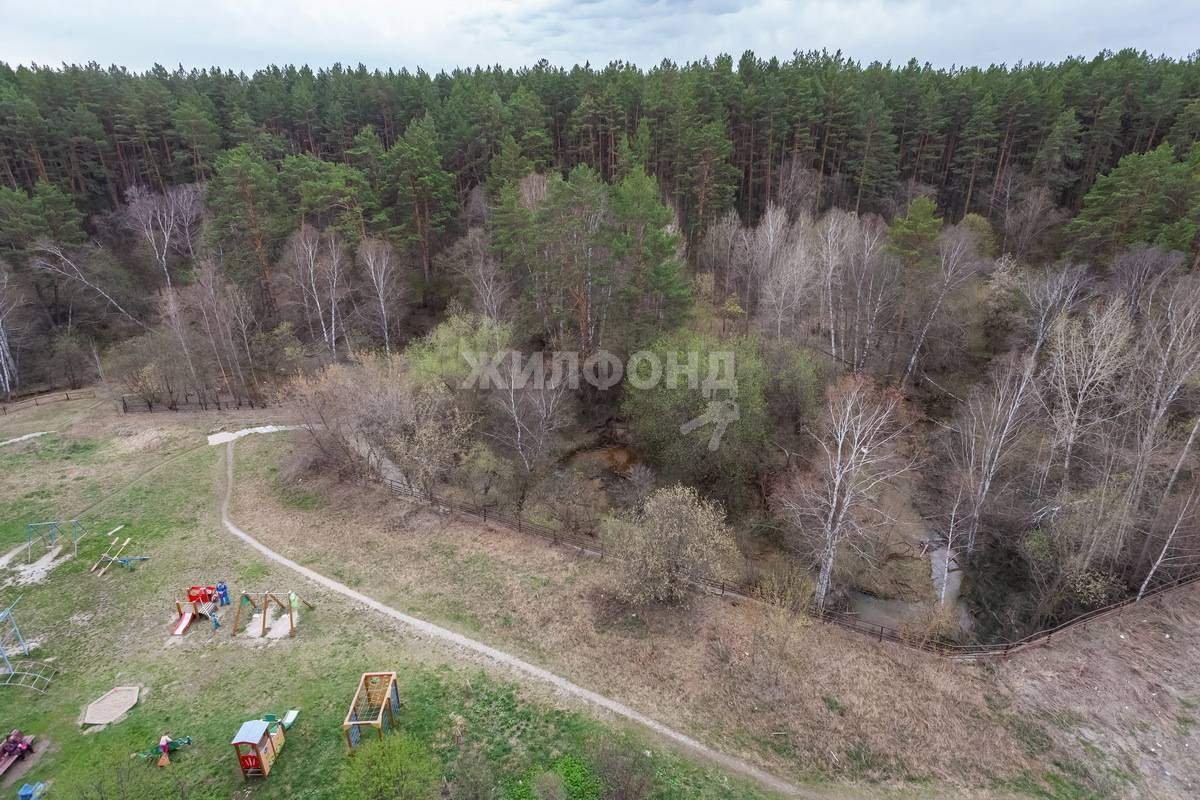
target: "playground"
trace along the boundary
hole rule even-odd
[[[347,758],[343,722],[364,670],[383,668],[399,674],[397,691],[409,700],[395,727],[419,736],[448,775],[453,773],[459,749],[448,735],[456,719],[472,721],[468,740],[488,749],[501,742],[515,750],[496,762],[497,780],[551,765],[565,748],[583,754],[597,741],[638,736],[594,722],[581,704],[564,702],[543,686],[514,686],[511,674],[486,674],[483,662],[365,614],[359,606],[297,579],[229,537],[216,512],[223,482],[223,449],[206,446],[207,420],[182,420],[160,433],[153,447],[131,452],[123,443],[136,434],[116,435],[89,414],[74,444],[43,436],[0,451],[0,497],[4,497],[4,552],[21,547],[20,557],[0,572],[0,582],[24,563],[27,520],[78,517],[90,533],[79,541],[79,556],[60,561],[36,582],[23,586],[14,612],[34,660],[54,666],[55,676],[44,693],[20,687],[0,687],[4,721],[36,735],[40,754],[20,781],[48,781],[48,797],[172,797],[178,783],[190,787],[187,798],[226,798],[247,788],[255,798],[337,798],[340,769]],[[264,777],[244,777],[230,743],[245,722],[277,715],[282,728],[290,708],[303,710]],[[635,739],[630,748],[653,747],[658,768],[699,797],[728,797],[729,779],[721,770]],[[87,492],[72,480],[60,480],[61,452],[86,450]],[[184,634],[172,635],[182,607],[193,612],[211,602],[220,628],[198,613]],[[169,765],[156,770],[158,738],[169,733],[174,743]],[[94,703],[95,720],[113,720],[83,734],[78,723]],[[229,606],[207,593],[219,581],[228,585]],[[118,560],[127,553],[148,557],[127,567]],[[141,687],[135,705],[125,707],[133,693],[113,688]],[[748,785],[737,797],[766,797]],[[16,794],[17,786],[0,785],[0,797]],[[25,499],[36,485],[50,488]],[[12,586],[0,600],[15,598]]]
[[[1,724],[37,737],[38,756],[21,780],[49,782],[49,797],[171,797],[176,781],[187,785],[189,798],[335,798],[347,755],[347,727],[365,673],[395,673],[397,706],[368,702],[362,713],[390,736],[416,738],[452,783],[463,752],[483,751],[505,797],[528,797],[516,788],[565,763],[600,765],[596,752],[607,747],[647,756],[663,800],[775,797],[758,784],[639,724],[630,723],[547,682],[376,611],[241,542],[221,523],[226,481],[225,445],[207,446],[215,416],[144,417],[153,437],[105,410],[64,403],[20,423],[28,429],[57,431],[0,449],[0,555],[18,551],[0,570],[0,584],[27,566],[27,523],[78,519],[85,530],[75,557],[70,537],[36,545],[34,562],[68,542],[36,581],[3,589],[0,611],[11,605],[32,660],[53,670],[44,691],[0,685]],[[1087,754],[1054,713],[1086,705],[1075,695],[1079,666],[1064,657],[1031,671],[1015,662],[990,674],[970,665],[949,665],[823,628],[787,628],[719,598],[697,598],[688,609],[632,614],[601,603],[604,568],[551,548],[382,500],[367,488],[350,495],[319,484],[284,491],[278,475],[301,434],[282,432],[237,438],[229,516],[259,541],[343,587],[544,668],[799,785],[809,797],[1028,797],[1053,759],[1083,769]],[[1178,737],[1177,708],[1154,711],[1160,701],[1107,652],[1111,640],[1134,650],[1179,697],[1200,699],[1196,676],[1168,668],[1200,657],[1185,630],[1200,604],[1182,597],[1179,609],[1145,624],[1131,620],[1087,635],[1089,681],[1121,686],[1160,747],[1151,758],[1178,782],[1197,779],[1188,736]],[[269,722],[253,745],[271,762],[266,776],[245,776],[232,741],[253,721]],[[1025,764],[1002,785],[971,789],[939,759],[944,745],[964,776]],[[86,707],[107,697],[98,710],[119,720],[87,734],[78,725]],[[958,750],[910,722],[921,713],[961,738]],[[901,769],[922,777],[921,791],[876,782]],[[1111,719],[1102,730],[1122,746],[1137,746],[1123,719]],[[284,721],[289,708],[303,711],[279,741],[268,717]],[[771,670],[779,677],[774,701],[753,692]],[[168,766],[156,769],[158,741],[167,734],[173,743]],[[277,422],[266,415],[233,423],[229,431]],[[185,613],[194,615],[184,633],[172,634]],[[1175,783],[1161,783],[1157,794],[1170,797]],[[17,427],[0,430],[0,440],[21,434]],[[219,584],[225,583],[229,605],[220,605]],[[904,720],[908,745],[896,744]],[[353,516],[353,536],[339,524]],[[148,559],[123,564],[127,553]]]

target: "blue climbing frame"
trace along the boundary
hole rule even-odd
[[[32,547],[35,540],[44,540],[47,549],[51,548],[61,539],[69,539],[73,547],[77,550],[78,541],[85,535],[85,530],[78,519],[55,521],[32,523],[27,523],[27,561],[32,562]]]
[[[0,612],[0,659],[3,663],[4,675],[15,672],[13,665],[7,656],[11,643],[15,642],[13,650],[24,656],[29,656],[29,649],[21,633],[12,611],[20,600],[19,596],[9,607]]]

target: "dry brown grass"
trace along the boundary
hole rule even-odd
[[[616,600],[609,566],[532,538],[406,505],[376,487],[305,481],[304,489],[325,499],[323,508],[307,511],[287,506],[271,470],[281,457],[281,439],[246,439],[238,444],[238,482],[231,515],[268,545],[380,599],[512,651],[727,749],[800,777],[884,778],[929,777],[958,784],[985,785],[991,775],[1012,773],[1028,765],[1019,742],[984,700],[993,688],[982,668],[942,661],[745,603],[712,597],[693,597],[685,607],[632,608]]]
[[[1096,748],[1106,753],[1098,767],[1114,785],[1115,797],[1179,798],[1200,796],[1200,641],[1196,634],[1200,610],[1200,587],[1192,586],[1105,620],[1058,636],[1048,646],[1032,649],[1000,665],[998,682],[1013,698],[1013,710],[1040,722],[1056,743],[1079,759],[1096,761]],[[1121,773],[1140,774],[1144,783],[1132,785],[1121,779]]]

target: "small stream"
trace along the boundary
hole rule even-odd
[[[923,618],[930,608],[929,601],[909,601],[880,598],[857,591],[851,591],[850,595],[853,612],[863,621],[873,625],[880,625],[887,628],[898,629]],[[955,607],[958,613],[959,626],[963,633],[969,634],[975,624],[966,605],[961,599],[962,570],[952,561],[948,573],[945,569],[949,551],[943,546],[929,551],[931,578],[934,591],[944,605]]]

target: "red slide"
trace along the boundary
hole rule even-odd
[[[172,631],[172,635],[181,635],[188,629],[194,618],[194,613],[189,611],[181,614],[176,623],[174,630]]]

